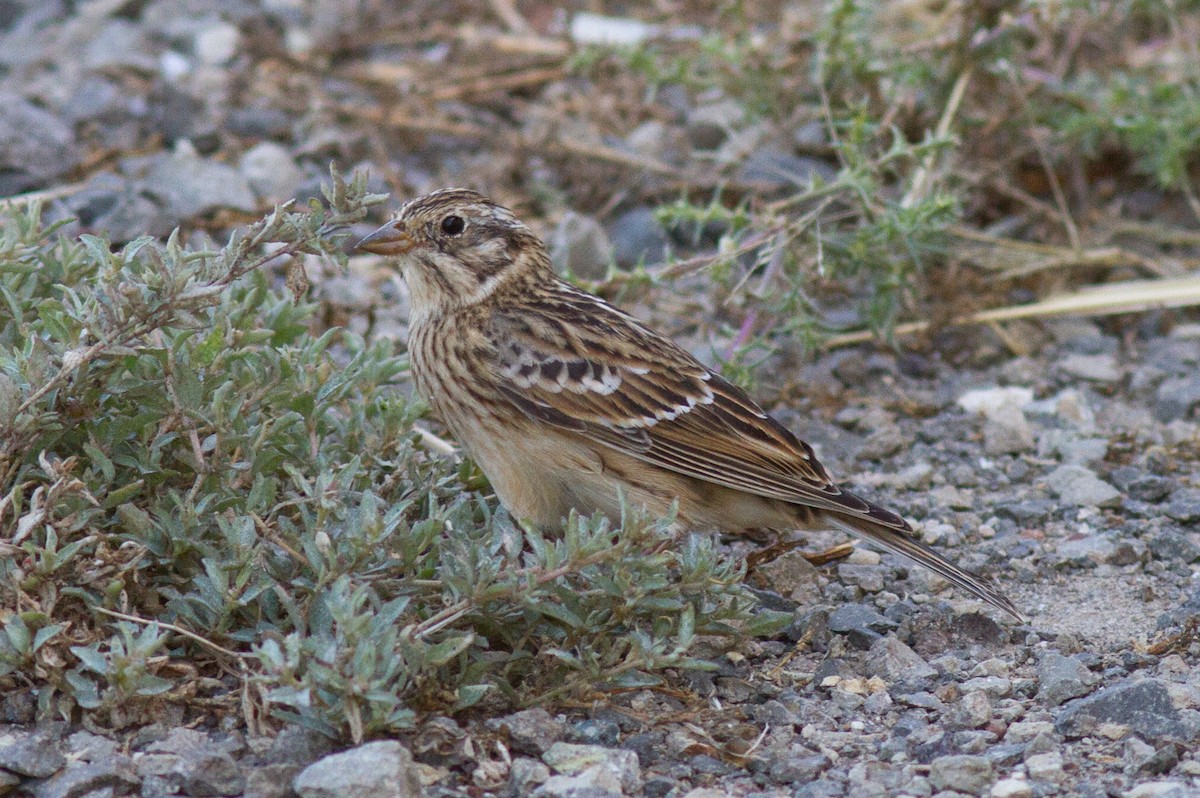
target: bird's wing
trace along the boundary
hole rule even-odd
[[[680,348],[621,311],[588,294],[565,289],[552,299],[538,296],[536,305],[495,315],[487,332],[495,349],[493,378],[501,394],[528,417],[599,443],[668,470],[760,496],[827,509],[906,530],[908,525],[898,516],[839,489],[809,447],[763,411],[744,391],[723,379]]]

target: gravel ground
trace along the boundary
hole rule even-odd
[[[335,753],[330,742],[293,728],[274,739],[247,739],[235,731],[175,728],[168,722],[106,738],[66,724],[0,730],[0,781],[37,796],[184,795],[391,795],[692,796],[992,796],[1089,795],[1168,796],[1200,794],[1200,636],[1199,431],[1194,415],[1200,395],[1177,392],[1198,366],[1200,327],[1178,326],[1168,335],[1121,342],[1089,323],[1050,324],[1053,336],[1036,354],[972,370],[860,351],[838,352],[807,367],[844,395],[844,408],[828,419],[816,411],[780,411],[787,422],[813,440],[822,457],[859,489],[886,499],[922,524],[924,536],[966,565],[994,574],[1029,620],[1020,623],[968,598],[951,597],[940,580],[891,556],[860,549],[840,564],[817,570],[795,553],[760,568],[751,578],[766,605],[795,612],[795,622],[780,639],[758,642],[723,660],[720,672],[684,675],[676,689],[628,693],[605,703],[555,715],[539,708],[488,721],[433,719],[419,734]],[[1105,368],[1084,380],[1065,366],[1082,359]],[[32,710],[7,701],[3,712],[11,722]],[[813,535],[813,548],[837,541]]]
[[[793,553],[750,575],[766,606],[796,613],[787,634],[725,657],[719,673],[683,676],[675,689],[637,692],[558,714],[536,709],[489,721],[431,719],[419,734],[338,752],[325,739],[291,728],[273,739],[246,738],[238,729],[194,729],[163,723],[109,735],[68,723],[32,725],[33,707],[20,695],[0,699],[0,793],[57,798],[125,796],[406,796],[410,795],[671,796],[1135,796],[1200,796],[1200,425],[1200,326],[1154,313],[1137,323],[1055,322],[1028,330],[1027,355],[1014,356],[984,332],[963,361],[845,349],[805,363],[781,357],[778,372],[822,391],[773,408],[846,483],[914,519],[926,540],[970,568],[993,574],[1028,619],[1022,623],[951,592],[939,578],[867,549],[820,570]],[[67,3],[4,4],[0,36],[0,195],[29,192],[48,200],[47,215],[77,217],[66,233],[103,232],[120,241],[186,224],[195,240],[216,237],[280,200],[313,195],[330,162],[368,165],[403,193],[461,182],[493,186],[507,202],[502,174],[516,167],[570,196],[587,196],[548,156],[488,152],[441,129],[414,141],[391,127],[384,134],[367,124],[372,95],[329,64],[377,19],[350,2],[308,5],[279,0],[249,6],[206,0]],[[831,166],[751,130],[722,152],[739,112],[722,97],[695,103],[669,95],[658,128],[634,127],[618,142],[621,153],[671,162],[670,140],[720,153],[728,169],[769,191]],[[600,251],[627,265],[679,245],[642,204],[624,200],[595,218],[560,207],[533,221],[554,245],[557,261],[586,276]],[[403,291],[378,280],[370,259],[343,276],[314,281],[331,320],[374,336],[404,336]],[[438,70],[448,55],[428,46],[418,54],[423,68]],[[641,313],[664,325],[677,308],[661,303]],[[638,173],[636,195],[649,196],[658,177]],[[376,76],[394,63],[386,47],[372,63]],[[463,111],[477,125],[489,122],[485,104]],[[692,331],[693,349],[702,354],[709,338]],[[810,550],[840,540],[813,534]],[[534,107],[525,112],[526,132],[539,118]]]

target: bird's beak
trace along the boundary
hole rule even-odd
[[[356,244],[356,248],[375,254],[389,256],[399,256],[409,251],[414,246],[414,241],[408,233],[399,228],[397,222],[389,222],[364,238]]]

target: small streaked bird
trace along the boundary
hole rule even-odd
[[[653,513],[665,514],[676,500],[680,525],[741,535],[756,530],[836,528],[867,539],[918,563],[1019,619],[1015,606],[987,580],[957,567],[916,539],[905,519],[838,487],[807,445],[768,415],[745,393],[640,321],[557,277],[542,242],[508,210],[470,189],[445,189],[407,202],[392,221],[357,243],[361,250],[394,258],[409,288],[411,305],[409,351],[416,386],[435,413],[485,472],[500,500],[514,517],[551,530],[572,510],[620,514],[620,493]]]

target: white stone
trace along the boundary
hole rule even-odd
[[[228,63],[237,53],[240,36],[240,31],[235,26],[225,22],[217,22],[212,25],[199,31],[195,37],[193,45],[195,55],[202,63],[213,66],[219,66]]]
[[[992,798],[1031,798],[1033,791],[1027,781],[1017,778],[1007,778],[999,781],[994,784],[990,794]]]

